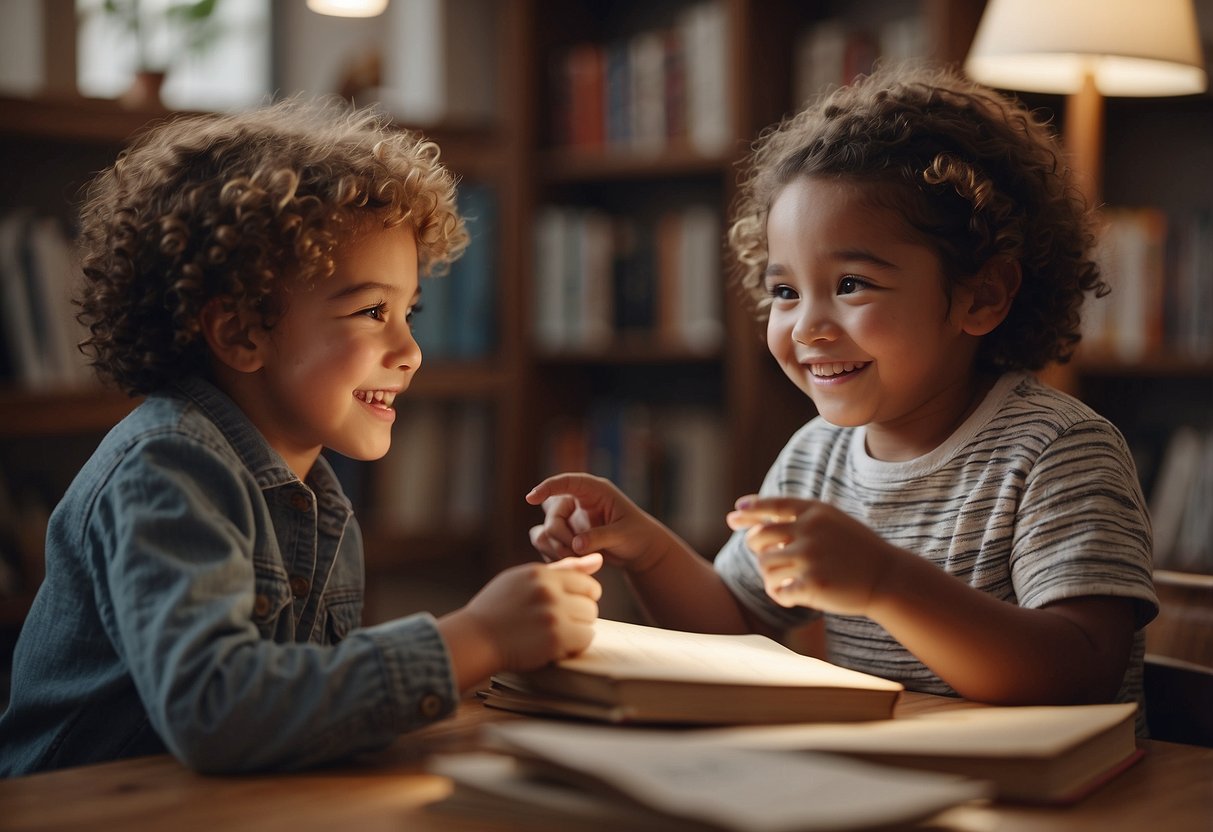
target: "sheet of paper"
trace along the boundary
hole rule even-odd
[[[838,724],[811,724],[708,729],[691,731],[690,740],[729,747],[774,750],[822,750],[861,753],[933,754],[943,756],[1049,758],[1100,731],[1132,716],[1137,706],[1129,704],[965,708],[873,722]]]
[[[601,619],[596,623],[594,640],[583,654],[560,662],[560,667],[627,678],[742,684],[809,685],[828,687],[855,687],[896,691],[904,689],[899,683],[843,668],[799,654],[764,636],[719,635],[682,632]]]
[[[932,774],[873,765],[831,755],[770,752],[720,747],[711,748],[682,740],[678,732],[627,730],[518,721],[487,726],[490,737],[505,747],[590,776],[642,804],[665,813],[744,832],[812,832],[816,830],[849,830],[916,820],[961,803],[991,795],[990,784],[955,776]]]

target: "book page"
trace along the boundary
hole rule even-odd
[[[647,679],[720,684],[809,686],[898,691],[903,689],[899,683],[833,665],[827,662],[801,655],[762,635],[726,635],[690,633],[600,619],[595,623],[595,637],[589,648],[581,655],[556,663],[563,668],[618,678]]]
[[[704,746],[685,742],[677,732],[624,730],[524,721],[488,725],[489,736],[509,750],[549,764],[543,771],[558,776],[561,769],[573,773],[573,782],[597,781],[607,790],[674,817],[692,819],[725,829],[761,832],[861,829],[921,819],[960,803],[991,795],[990,784],[956,776],[905,770],[826,755],[781,753]]]
[[[1123,722],[1132,722],[1137,706],[1129,703],[1098,705],[993,707],[959,709],[866,723],[766,726],[695,730],[690,737],[696,741],[741,748],[776,750],[812,750],[852,753],[958,756],[977,758],[1050,758],[1090,737]]]

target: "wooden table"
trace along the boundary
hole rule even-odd
[[[474,749],[478,727],[487,721],[522,718],[484,707],[469,699],[452,719],[402,738],[386,750],[326,769],[292,774],[209,776],[195,774],[164,754],[0,781],[0,830],[168,830],[172,832],[221,832],[252,828],[258,832],[324,830],[439,832],[446,830],[523,830],[529,828],[506,817],[490,825],[429,807],[451,791],[447,779],[423,772],[423,762],[428,753]],[[1210,832],[1213,828],[1213,749],[1147,740],[1145,759],[1073,807],[1049,808],[996,804],[963,815],[963,832],[1115,832],[1119,830],[1174,832]],[[972,705],[909,692],[902,695],[897,715]]]

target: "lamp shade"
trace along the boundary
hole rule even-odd
[[[1206,90],[1207,80],[1195,12],[1191,0],[989,0],[965,64],[965,71],[977,81],[999,88],[1065,94],[1078,93],[1089,73],[1097,90],[1105,96],[1155,96],[1195,94]]]
[[[386,8],[389,0],[307,0],[307,7],[315,12],[328,15],[346,17],[372,17],[381,14]]]

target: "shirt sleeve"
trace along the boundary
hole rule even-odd
[[[157,437],[124,458],[99,490],[88,514],[85,540],[105,626],[133,681],[155,729],[176,757],[197,770],[211,772],[303,767],[385,745],[401,732],[450,714],[458,700],[448,652],[432,617],[420,615],[353,632],[338,644],[278,643],[263,638],[254,622],[255,587],[254,552],[257,487],[242,477],[221,454],[182,436]]]
[[[1065,598],[1098,595],[1124,597],[1136,600],[1136,626],[1143,627],[1157,615],[1158,605],[1152,582],[1152,538],[1149,517],[1128,448],[1115,428],[1101,420],[1087,420],[1070,427],[1041,452],[1025,482],[1024,493],[1019,507],[1011,559],[1012,579],[1019,605],[1035,609]]]

